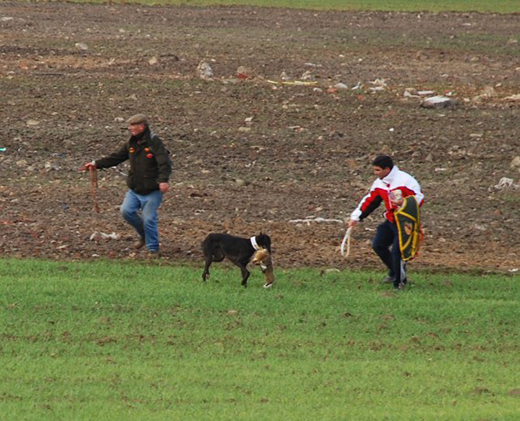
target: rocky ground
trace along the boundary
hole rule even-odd
[[[101,212],[94,212],[88,176],[76,170],[82,163],[114,151],[127,137],[125,118],[144,111],[173,154],[174,168],[170,189],[160,210],[163,262],[201,262],[200,242],[208,232],[227,232],[248,237],[262,230],[272,235],[276,262],[279,267],[309,266],[344,268],[382,268],[368,245],[382,214],[377,211],[355,231],[350,259],[341,259],[339,248],[345,228],[343,222],[372,183],[370,160],[379,153],[392,154],[400,167],[420,180],[427,200],[423,210],[425,243],[416,267],[434,270],[473,270],[514,272],[520,268],[518,233],[520,220],[520,88],[520,15],[332,12],[237,7],[198,8],[3,2],[0,6],[0,88],[2,93],[0,148],[0,255],[60,259],[144,259],[144,253],[131,250],[133,232],[122,222],[117,209],[125,193],[124,166],[100,172],[97,194]],[[440,94],[453,100],[448,108],[422,108],[423,99]],[[214,75],[204,80],[197,68],[204,59]]]

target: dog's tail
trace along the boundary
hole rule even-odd
[[[222,250],[218,241],[214,241],[211,233],[203,241],[201,245],[202,250],[206,261],[212,261],[219,262],[223,260],[225,256]]]
[[[201,248],[205,256],[210,249],[211,245],[210,246],[211,241],[210,236],[207,236],[201,243]]]
[[[204,255],[206,258],[210,258],[213,256],[215,249],[214,243],[211,234],[210,234],[202,241],[201,245],[202,251]]]

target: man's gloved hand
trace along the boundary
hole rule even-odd
[[[390,201],[395,208],[399,208],[403,203],[404,202],[401,190],[390,191],[389,197]]]

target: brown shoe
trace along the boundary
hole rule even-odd
[[[159,251],[148,251],[147,256],[148,259],[151,260],[155,260],[160,258],[160,254]]]
[[[134,242],[134,248],[137,250],[141,249],[145,244],[145,239],[142,237],[140,237],[140,239]]]

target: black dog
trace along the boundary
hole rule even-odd
[[[209,277],[209,268],[212,262],[221,262],[226,257],[241,269],[242,275],[242,280],[241,285],[247,288],[247,283],[250,273],[247,269],[247,265],[253,256],[256,250],[263,248],[268,250],[271,254],[271,240],[269,236],[262,233],[250,239],[238,237],[227,234],[212,233],[208,235],[202,243],[202,248],[205,260],[205,268],[202,277],[205,282]]]

